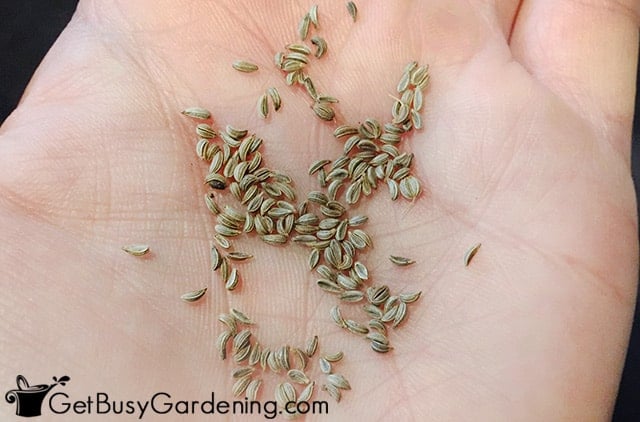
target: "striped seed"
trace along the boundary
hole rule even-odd
[[[301,21],[300,21],[298,29],[298,33],[301,40],[303,41],[307,38],[309,30],[309,25],[311,20],[309,14],[305,14]]]
[[[199,107],[190,107],[180,112],[184,115],[193,118],[203,120],[210,119],[211,115],[209,111],[203,108]]]
[[[211,264],[212,270],[216,271],[217,270],[219,269],[221,264],[222,264],[222,257],[218,250],[214,245],[211,249]]]
[[[314,102],[312,108],[315,114],[321,119],[327,121],[331,121],[335,118],[335,113],[333,109],[325,103],[318,102]]]
[[[305,402],[309,401],[312,396],[314,390],[315,382],[316,381],[313,381],[307,385],[300,393],[298,400],[300,402]]]
[[[227,326],[229,332],[231,332],[235,337],[235,335],[237,331],[237,321],[232,315],[228,314],[221,314],[218,316],[218,320]]]
[[[327,49],[327,43],[325,39],[321,37],[317,36],[315,36],[311,38],[311,42],[316,46],[316,50],[314,54],[316,58],[320,58],[326,53]]]
[[[359,278],[363,280],[367,280],[369,277],[368,270],[365,265],[358,261],[356,261],[353,266],[355,271]]]
[[[214,237],[219,246],[225,249],[229,249],[231,245],[228,239],[219,234],[215,234]]]
[[[363,305],[364,312],[365,311],[366,312],[368,316],[372,318],[377,319],[381,318],[383,315],[381,310],[376,306],[370,303]]]
[[[191,291],[184,294],[180,296],[181,299],[186,302],[195,302],[202,298],[206,292],[208,288],[203,288],[203,289]]]
[[[281,107],[281,98],[278,91],[275,87],[269,87],[267,91],[270,97],[274,107],[274,111],[278,111]]]
[[[238,321],[244,324],[253,324],[253,321],[245,314],[237,309],[231,308],[230,311],[231,315]]]
[[[313,335],[315,336],[309,339],[308,338],[305,348],[305,354],[310,358],[314,355],[317,349],[318,343],[318,335]]]
[[[340,374],[329,374],[327,377],[327,381],[331,384],[340,389],[345,390],[351,390],[351,387],[349,383],[346,379],[345,377]]]
[[[259,116],[264,119],[268,116],[269,109],[268,106],[268,99],[267,94],[263,94],[258,98],[257,108]]]
[[[333,321],[339,326],[343,328],[346,328],[346,322],[343,318],[339,309],[338,306],[333,306],[330,311],[330,315]]]
[[[397,310],[395,314],[392,326],[395,327],[402,323],[406,316],[407,310],[407,306],[405,302],[401,301],[397,306]]]
[[[261,347],[259,343],[257,343],[252,346],[251,352],[249,356],[248,363],[250,366],[254,366],[260,361],[261,353]]]
[[[299,384],[305,384],[303,385],[309,384],[310,380],[309,379],[303,371],[296,369],[290,369],[287,373],[287,375],[291,381],[292,381]]]
[[[364,297],[364,293],[362,291],[356,290],[348,290],[343,292],[342,292],[340,296],[340,299],[347,302],[357,302],[361,301]]]
[[[252,374],[255,370],[256,369],[250,366],[242,366],[244,367],[239,367],[233,370],[232,373],[232,378],[241,378]]]
[[[420,291],[419,291],[414,293],[400,294],[399,295],[400,300],[405,303],[412,303],[416,301],[420,298],[422,292]]]
[[[218,354],[221,360],[225,360],[226,358],[227,345],[229,341],[233,335],[231,331],[225,329],[218,337],[216,343],[216,347],[218,351]]]
[[[344,356],[343,352],[341,351],[331,354],[325,355],[324,358],[326,360],[329,362],[337,362],[341,360]]]
[[[401,266],[407,266],[415,263],[415,261],[411,259],[399,256],[390,255],[389,257],[390,261],[396,265]]]
[[[347,319],[345,322],[346,328],[351,332],[355,334],[359,334],[364,335],[368,333],[369,329],[365,326],[353,320]]]
[[[318,6],[319,5],[315,4],[310,9],[308,13],[309,18],[311,22],[314,26],[317,29],[319,25],[318,20]]]
[[[253,255],[243,252],[232,252],[228,254],[227,253],[227,257],[232,260],[238,261],[242,261],[253,258]]]
[[[332,366],[330,362],[328,361],[323,357],[322,356],[319,360],[319,366],[322,373],[326,374],[330,374],[332,371]]]
[[[244,393],[248,386],[251,381],[251,375],[249,374],[237,380],[234,384],[232,388],[232,394],[237,397]]]
[[[127,253],[133,256],[142,256],[148,253],[150,249],[148,245],[144,244],[130,244],[132,245],[127,245],[122,247],[121,249]]]
[[[258,70],[258,66],[253,63],[246,61],[242,60],[238,60],[233,62],[232,67],[236,70],[247,73],[253,72]]]
[[[255,401],[257,399],[259,390],[261,385],[262,385],[262,380],[260,379],[255,379],[250,382],[246,388],[246,395],[247,399],[251,401]]]
[[[326,165],[330,163],[331,161],[326,159],[323,159],[313,162],[309,169],[308,174],[312,175],[322,168]]]
[[[239,282],[239,276],[236,268],[233,268],[230,273],[227,279],[226,278],[225,288],[230,291],[234,290],[237,286]]]
[[[399,186],[400,192],[406,199],[411,200],[415,199],[419,195],[421,190],[420,183],[417,178],[411,176],[407,176],[400,181]]]
[[[213,139],[216,135],[216,133],[210,125],[205,123],[201,123],[196,126],[196,134],[202,138],[209,139]]]
[[[322,386],[322,390],[327,392],[331,398],[332,397],[336,402],[340,402],[341,398],[341,393],[339,389],[332,384],[325,384]]]

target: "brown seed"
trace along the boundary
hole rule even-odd
[[[357,8],[354,2],[353,1],[349,1],[346,5],[349,14],[352,18],[354,23],[356,21],[357,15]]]
[[[253,72],[258,70],[258,66],[250,62],[241,60],[236,60],[238,61],[233,62],[232,67],[237,70],[243,72],[248,73]]]
[[[390,261],[396,265],[401,266],[405,266],[410,265],[415,263],[415,261],[411,259],[399,256],[396,256],[393,255],[389,256]]]
[[[197,119],[204,120],[208,119],[212,116],[211,115],[209,111],[203,108],[199,107],[191,107],[186,109],[181,112],[183,115]]]
[[[325,103],[318,102],[314,102],[313,107],[312,107],[315,114],[321,119],[327,121],[332,121],[335,116],[335,112],[330,106]]]

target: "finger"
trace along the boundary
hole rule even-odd
[[[570,105],[578,113],[591,122],[599,137],[606,140],[628,160],[630,153],[630,136],[634,105],[634,93],[638,48],[638,23],[640,19],[640,4],[632,0],[525,0],[520,9],[511,40],[512,55],[540,81]]]

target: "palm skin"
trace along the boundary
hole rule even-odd
[[[405,63],[414,59],[431,65],[432,83],[427,92],[423,131],[417,132],[402,147],[415,153],[415,171],[426,191],[416,202],[391,202],[382,188],[351,212],[370,216],[366,229],[374,237],[375,247],[364,257],[374,280],[402,291],[424,291],[405,324],[389,336],[396,350],[386,356],[373,353],[365,343],[333,326],[327,314],[335,299],[319,291],[306,267],[306,251],[300,247],[272,248],[252,237],[238,240],[237,249],[254,253],[254,261],[239,266],[244,285],[228,295],[218,279],[210,276],[208,251],[215,221],[202,202],[206,165],[195,157],[193,123],[178,112],[195,104],[211,109],[216,126],[246,127],[264,137],[264,162],[291,175],[300,194],[318,187],[305,171],[314,158],[337,158],[342,146],[330,136],[335,125],[315,119],[302,92],[288,88],[272,63],[273,54],[295,38],[296,24],[309,5],[270,4],[268,8],[231,2],[141,1],[133,2],[82,1],[72,21],[41,66],[18,108],[0,129],[0,216],[4,234],[0,251],[2,299],[1,379],[10,380],[18,373],[44,380],[63,371],[72,378],[63,391],[77,401],[98,390],[118,400],[144,400],[157,391],[167,391],[177,400],[207,400],[210,391],[229,401],[231,363],[218,361],[213,343],[221,328],[215,317],[232,306],[246,311],[258,324],[253,333],[266,345],[299,344],[318,333],[321,352],[345,351],[346,357],[336,370],[349,378],[354,389],[330,407],[331,420],[401,420],[601,420],[610,414],[626,348],[634,301],[637,266],[636,212],[629,168],[629,145],[637,40],[637,15],[621,1],[606,7],[560,2],[423,2],[395,4],[360,1],[358,22],[351,23],[342,3],[320,2],[320,33],[330,43],[328,56],[311,64],[309,72],[323,92],[339,97],[337,123],[357,122],[367,117],[388,121],[395,85]],[[284,108],[264,121],[257,117],[255,101],[268,85],[280,88]],[[149,242],[153,254],[140,260],[123,254],[121,244]],[[238,74],[229,63],[243,57],[257,62],[262,70],[252,75]],[[190,306],[177,299],[183,292],[209,285],[206,299]],[[414,257],[418,264],[399,270],[385,259],[390,253]],[[462,265],[463,252],[479,240],[484,244],[468,269]],[[278,377],[266,373],[261,399],[269,399]],[[14,408],[2,406],[0,414],[9,418]],[[310,374],[321,381],[315,365]],[[355,306],[344,311],[356,317]]]

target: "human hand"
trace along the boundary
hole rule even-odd
[[[5,238],[0,254],[3,322],[1,379],[8,380],[25,371],[43,377],[64,372],[72,377],[64,391],[77,400],[95,391],[108,391],[114,400],[144,399],[157,391],[169,391],[175,399],[204,400],[211,390],[231,401],[230,363],[219,361],[213,343],[221,328],[215,318],[231,306],[244,310],[259,324],[254,331],[264,345],[297,344],[318,333],[322,350],[346,352],[338,370],[349,378],[353,388],[339,405],[330,404],[330,419],[498,420],[603,419],[610,414],[625,353],[633,306],[637,268],[636,212],[629,168],[629,146],[638,40],[638,12],[629,1],[609,2],[608,7],[577,2],[525,1],[516,15],[518,2],[359,2],[359,21],[352,23],[341,3],[320,2],[320,34],[328,40],[330,53],[310,66],[310,73],[322,90],[339,98],[339,120],[354,123],[370,116],[387,122],[395,85],[407,61],[430,63],[432,76],[423,117],[426,129],[414,133],[402,147],[415,153],[414,169],[426,192],[413,203],[390,201],[384,189],[360,203],[353,213],[368,215],[375,248],[364,257],[374,280],[401,290],[424,290],[404,325],[390,334],[395,351],[378,356],[362,341],[337,329],[327,318],[335,299],[319,291],[306,267],[306,249],[269,247],[252,238],[238,240],[237,248],[256,255],[253,261],[239,266],[243,279],[240,292],[228,294],[216,278],[210,284],[209,247],[215,221],[202,202],[206,166],[195,157],[193,124],[178,111],[195,104],[211,109],[216,124],[247,128],[264,138],[265,162],[292,175],[300,196],[318,186],[305,172],[313,159],[338,157],[342,146],[330,136],[335,125],[317,120],[301,92],[289,89],[272,63],[274,53],[296,38],[295,25],[308,8],[283,2],[261,6],[222,1],[81,1],[77,13],[35,75],[18,108],[1,128],[0,216]],[[284,108],[264,122],[256,116],[255,100],[267,86],[279,87]],[[153,255],[139,260],[125,255],[119,246],[135,242],[150,243]],[[178,301],[180,294],[209,284],[206,299],[191,306]],[[229,64],[247,57],[262,67],[256,75],[237,74]],[[391,253],[415,258],[418,264],[398,270],[385,259]],[[478,240],[484,245],[469,267],[462,266],[462,254]],[[268,400],[278,378],[267,373],[260,400]],[[0,414],[8,417],[13,410],[3,405]]]

